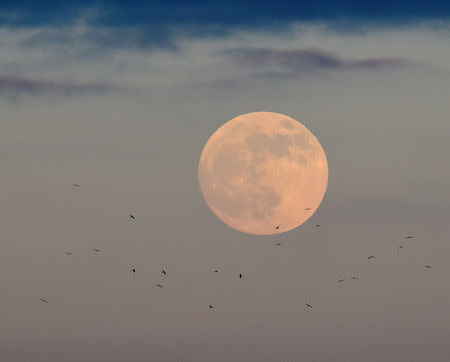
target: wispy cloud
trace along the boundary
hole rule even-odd
[[[41,94],[64,95],[68,95],[90,93],[102,93],[112,91],[119,90],[119,87],[107,84],[93,82],[89,83],[63,82],[56,82],[48,80],[30,78],[6,75],[0,75],[0,95],[15,96],[29,94],[34,95]]]
[[[332,52],[322,50],[317,48],[286,50],[281,50],[266,48],[236,48],[229,49],[224,53],[230,57],[233,61],[242,66],[251,66],[253,70],[255,68],[265,69],[265,71],[255,73],[256,77],[260,76],[280,78],[288,76],[321,75],[334,71],[379,70],[389,68],[410,66],[416,64],[413,60],[402,57],[376,57],[353,59],[345,59]]]

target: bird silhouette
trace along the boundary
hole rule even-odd
[[[136,271],[136,270],[137,269],[133,268],[131,269],[134,274]]]
[[[344,282],[345,279],[341,279],[337,280],[337,283],[341,283]]]
[[[217,268],[216,270],[214,270],[215,273],[219,273],[218,272]]]
[[[371,259],[375,259],[375,257],[374,256],[370,256],[366,259],[370,260]]]
[[[274,244],[278,246],[282,244],[279,242],[278,243]]]
[[[102,251],[99,249],[94,248],[93,250],[96,252],[98,252],[98,253]]]
[[[162,274],[167,275],[166,271],[164,270],[162,270]]]
[[[279,225],[274,228],[276,229],[280,229],[280,226]]]
[[[426,268],[430,269],[431,267],[431,265],[425,265]]]
[[[312,308],[312,305],[308,303],[305,303],[305,307],[306,306],[310,308]]]
[[[305,208],[305,211],[310,211],[312,209],[310,208]]]
[[[411,239],[415,236],[410,236],[412,235],[405,237],[405,239]]]
[[[159,284],[154,285],[157,287],[161,288],[162,290],[163,286],[162,285],[158,283]]]
[[[358,280],[360,278],[358,277],[352,277],[352,280]]]
[[[243,278],[243,274],[241,273],[239,273],[239,279],[242,279]]]
[[[210,304],[209,307],[211,309],[215,308],[214,307],[214,306]]]
[[[135,219],[135,216],[132,214],[130,214],[130,219]]]
[[[400,249],[404,247],[404,245],[400,245],[399,248]]]
[[[70,255],[72,255],[72,252],[66,251],[65,250],[65,254]]]
[[[41,298],[40,301],[47,304],[49,302],[45,299]]]
[[[316,224],[315,227],[320,227],[320,224]]]
[[[73,187],[78,188],[80,187],[80,185],[75,183],[74,182]]]

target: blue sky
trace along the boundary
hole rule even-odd
[[[77,19],[79,15],[89,9],[99,9],[100,15],[95,21],[100,24],[114,26],[139,26],[154,30],[174,26],[197,27],[208,33],[209,26],[225,29],[234,27],[253,28],[264,28],[271,25],[278,26],[285,22],[302,21],[324,21],[350,23],[375,23],[395,25],[420,20],[446,20],[450,14],[450,4],[446,1],[434,1],[431,7],[429,2],[421,1],[331,1],[239,1],[235,0],[223,2],[207,1],[119,1],[73,1],[69,2],[53,1],[0,1],[3,12],[1,20],[3,24],[22,26],[42,24],[66,24]],[[16,16],[7,16],[12,13]]]
[[[76,23],[80,18],[88,16],[87,20],[92,27],[100,26],[110,28],[112,33],[119,29],[135,34],[132,46],[148,48],[173,48],[175,34],[194,37],[225,36],[231,32],[241,30],[280,32],[287,32],[293,23],[320,23],[337,32],[365,32],[370,28],[398,28],[422,22],[442,22],[450,17],[450,4],[446,1],[435,1],[432,6],[424,1],[311,1],[208,1],[119,1],[74,1],[70,2],[54,1],[0,1],[0,25],[23,28],[41,26],[65,26]],[[130,46],[129,37],[114,33],[114,36],[100,41],[114,47]]]

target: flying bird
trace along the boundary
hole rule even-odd
[[[405,237],[405,239],[411,239],[415,236],[410,236],[412,235]]]
[[[214,270],[215,273],[219,273],[218,272],[217,268],[216,270]]]
[[[72,255],[72,252],[68,251],[65,251],[65,254],[70,255]]]
[[[366,259],[370,260],[371,259],[375,259],[375,257],[374,256],[370,256]]]
[[[358,277],[352,277],[352,280],[358,280],[360,278]]]
[[[344,282],[345,279],[341,279],[337,280],[337,283],[341,283]]]
[[[278,243],[274,244],[278,246],[282,244],[279,242]]]
[[[166,271],[164,270],[162,270],[162,274],[167,275]]]
[[[310,308],[312,308],[312,305],[308,303],[305,303],[305,307],[306,306]]]
[[[132,214],[130,214],[130,219],[135,219],[135,216]]]
[[[305,211],[310,211],[312,209],[310,208],[305,208]]]
[[[243,274],[241,273],[239,273],[239,279],[242,279],[243,278]]]
[[[210,304],[209,307],[211,309],[215,308],[214,307],[214,306]]]
[[[47,304],[49,302],[45,299],[41,298],[40,301]]]
[[[320,227],[320,224],[316,224],[315,227]]]
[[[154,285],[157,287],[161,288],[162,290],[163,286],[162,285],[158,283],[159,284]]]
[[[73,187],[78,188],[80,187],[80,185],[75,183],[74,182]]]
[[[280,226],[279,225],[274,228],[276,229],[280,229]]]
[[[134,274],[136,271],[136,270],[137,269],[133,268],[131,269]]]
[[[99,249],[94,249],[96,248],[92,249],[96,252],[101,252],[101,250]]]
[[[399,248],[400,249],[404,247],[404,245],[400,245]]]
[[[431,265],[425,265],[426,268],[430,269],[431,267]]]

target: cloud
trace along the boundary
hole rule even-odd
[[[279,78],[295,76],[312,75],[323,75],[329,72],[336,71],[375,70],[379,70],[387,68],[404,67],[418,64],[412,60],[402,57],[376,57],[356,59],[344,59],[332,52],[314,48],[287,50],[280,50],[268,48],[237,48],[225,50],[225,54],[233,60],[237,64],[244,66],[248,66],[254,69],[255,67],[267,69],[266,71],[254,73],[255,77],[268,77]]]
[[[35,95],[40,94],[68,95],[90,93],[102,93],[117,90],[120,88],[109,84],[95,83],[57,82],[47,80],[37,79],[6,75],[0,75],[0,95],[14,96],[27,94],[31,94]]]
[[[135,27],[123,27],[119,28],[110,26],[90,25],[82,19],[79,23],[73,26],[49,27],[40,28],[27,38],[21,41],[21,45],[31,47],[53,45],[57,44],[62,45],[81,43],[88,45],[85,50],[86,54],[95,55],[98,51],[99,47],[102,51],[118,49],[129,49],[133,48],[140,49],[161,49],[176,50],[177,48],[173,35],[166,32],[161,29],[157,31],[149,31]]]
[[[139,47],[132,45],[139,41],[133,34],[114,29],[110,34],[108,28],[90,25],[90,17],[86,16],[73,25],[68,24],[64,27],[42,26],[22,28],[8,27],[0,28],[0,70],[4,76],[0,88],[2,96],[6,94],[73,94],[101,92],[113,89],[115,84],[124,90],[142,94],[151,90],[160,94],[175,87],[190,87],[213,88],[218,94],[225,89],[242,88],[263,85],[268,78],[276,80],[307,76],[314,81],[320,81],[320,76],[329,79],[339,71],[380,70],[404,66],[413,59],[423,64],[439,64],[444,58],[435,58],[431,48],[439,47],[445,57],[447,52],[439,39],[446,37],[446,32],[433,31],[428,28],[412,28],[407,31],[377,31],[366,34],[339,34],[329,31],[321,26],[293,26],[291,34],[272,34],[257,32],[240,32],[221,39],[213,38],[192,39],[181,36],[176,39],[177,52],[165,48]],[[128,48],[116,48],[114,41],[116,35],[127,39]],[[309,49],[312,45],[322,49]],[[400,57],[391,57],[392,53]]]

